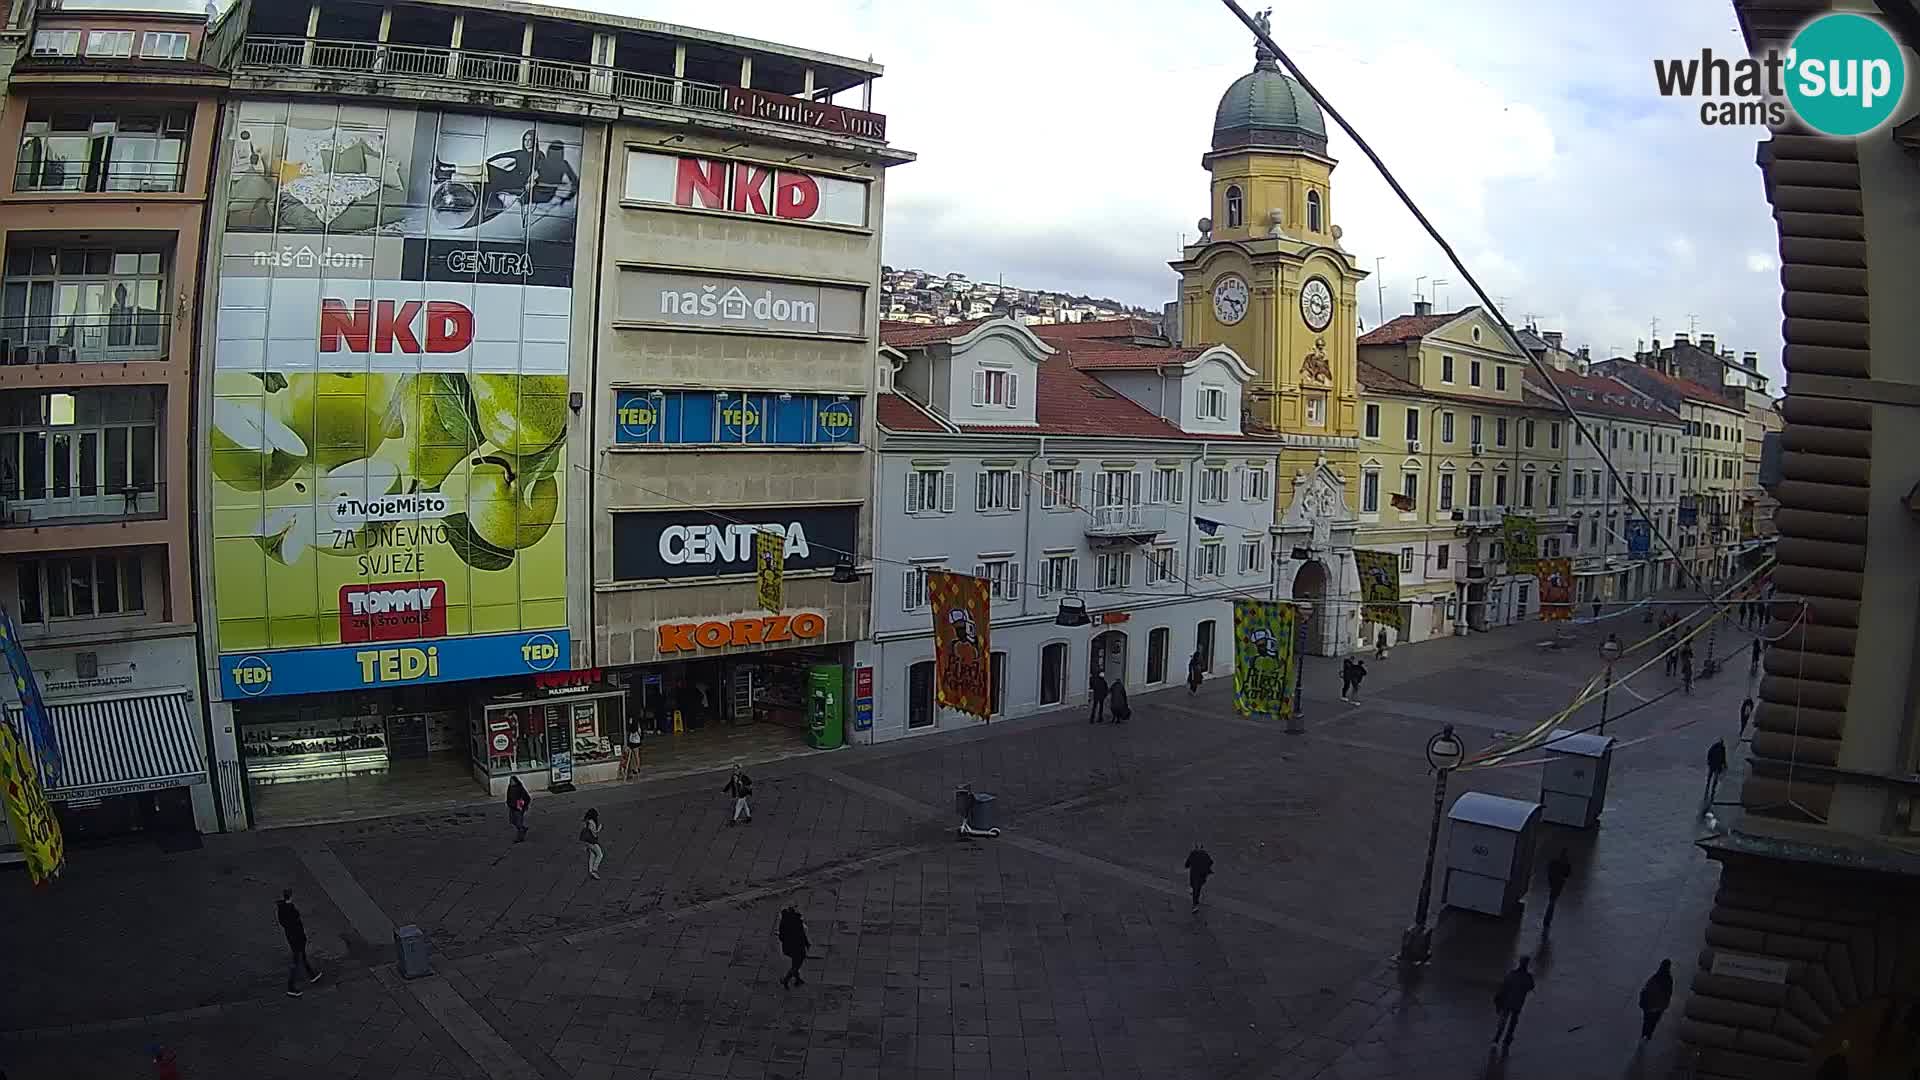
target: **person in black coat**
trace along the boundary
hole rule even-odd
[[[1754,700],[1749,696],[1743,700],[1740,711],[1739,728],[1739,735],[1743,737],[1750,720],[1754,709]]]
[[[1343,658],[1341,669],[1341,687],[1340,696],[1342,701],[1349,701],[1355,683],[1354,676],[1355,661],[1351,657]]]
[[[795,908],[789,906],[781,911],[777,934],[783,954],[790,960],[790,968],[780,981],[785,989],[795,985],[804,985],[805,981],[801,974],[801,968],[808,956],[809,941],[802,916]]]
[[[1728,765],[1726,749],[1722,740],[1716,739],[1709,748],[1707,754],[1707,778],[1705,800],[1710,806],[1717,791],[1717,787]]]
[[[1108,693],[1108,710],[1112,724],[1122,724],[1131,717],[1131,709],[1123,683],[1117,679],[1112,684]]]
[[[1519,1015],[1535,985],[1534,979],[1529,970],[1530,957],[1520,956],[1514,969],[1505,976],[1493,998],[1498,1018],[1492,1044],[1505,1049],[1510,1048]]]
[[[303,971],[308,977],[308,982],[317,982],[321,975],[314,970],[306,954],[307,939],[301,914],[292,901],[292,888],[283,889],[282,897],[276,904],[278,920],[282,928],[289,950],[289,962],[286,995],[290,997],[299,997],[303,995],[297,984],[297,977]]]
[[[1362,683],[1368,672],[1363,660],[1354,657],[1353,662],[1352,685],[1348,701],[1358,704],[1358,696]]]
[[[1644,1016],[1640,1038],[1643,1042],[1651,1039],[1664,1012],[1671,1003],[1674,988],[1671,959],[1663,959],[1657,969],[1644,985],[1640,993],[1638,1004]]]
[[[1203,654],[1196,649],[1189,659],[1188,674],[1188,687],[1190,695],[1196,694],[1202,682],[1205,671],[1205,664]]]
[[[1101,672],[1095,670],[1089,677],[1090,723],[1099,723],[1108,698],[1109,690],[1107,681]]]
[[[517,775],[510,779],[506,794],[506,803],[510,822],[516,830],[516,842],[523,842],[528,830],[527,813],[531,800],[530,794]]]
[[[1549,892],[1549,898],[1543,920],[1542,930],[1543,936],[1550,927],[1561,895],[1572,871],[1572,867],[1566,847],[1561,847],[1548,863],[1546,869],[1546,876]]]
[[[1202,890],[1213,869],[1213,859],[1202,845],[1196,844],[1186,858],[1184,865],[1188,871],[1193,911],[1198,909]]]
[[[1764,643],[1761,638],[1756,637],[1752,643],[1751,650],[1750,675],[1755,675],[1759,673]]]

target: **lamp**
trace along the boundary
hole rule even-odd
[[[1087,625],[1091,622],[1084,599],[1074,595],[1068,595],[1061,599],[1055,621],[1057,625],[1065,627],[1079,627]]]
[[[843,584],[851,584],[857,582],[858,578],[855,562],[850,555],[842,555],[836,560],[831,578],[832,583]]]

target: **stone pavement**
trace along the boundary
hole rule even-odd
[[[1577,869],[1547,948],[1539,945],[1537,900],[1520,920],[1443,914],[1433,964],[1404,981],[1390,960],[1416,894],[1431,794],[1421,748],[1440,722],[1455,721],[1471,747],[1550,714],[1597,669],[1592,629],[1570,650],[1542,652],[1535,624],[1403,649],[1375,663],[1360,706],[1338,702],[1333,661],[1308,667],[1308,736],[1231,715],[1227,682],[1138,696],[1132,725],[1092,727],[1074,712],[782,762],[757,775],[756,823],[731,828],[716,775],[537,799],[529,843],[517,846],[490,806],[214,839],[199,853],[84,852],[55,890],[0,889],[0,934],[23,975],[0,984],[0,1064],[11,1078],[139,1075],[141,1049],[156,1038],[178,1048],[184,1076],[653,1077],[1202,1077],[1661,1076],[1716,872],[1695,848],[1704,746],[1734,728],[1745,666],[1610,726],[1623,739],[1681,729],[1620,750],[1602,826],[1586,834],[1551,829],[1547,844],[1570,843]],[[1538,952],[1541,979],[1504,1072],[1488,1071],[1492,987],[1519,951]],[[297,1001],[279,996],[283,954],[271,900],[283,882],[296,887],[327,978]],[[1674,957],[1682,988],[1663,1033],[1638,1055],[1635,991],[1662,955]],[[1002,838],[962,844],[951,835],[953,785],[967,780],[1002,797]],[[783,992],[773,926],[786,903],[807,913],[815,950],[806,987]],[[382,962],[392,924],[418,923],[434,937],[437,975],[408,984]],[[604,881],[586,880],[574,823],[588,804],[608,819]],[[1196,839],[1206,842],[1219,867],[1200,912],[1189,913],[1180,861]],[[1537,790],[1537,767],[1472,770],[1452,786],[1525,796]],[[1666,688],[1658,673],[1612,695],[1615,714]]]

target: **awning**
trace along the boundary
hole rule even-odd
[[[59,801],[89,799],[191,785],[206,782],[206,759],[191,698],[185,690],[162,693],[47,704],[63,767],[55,785],[49,785],[48,796]],[[18,729],[19,708],[11,709]]]

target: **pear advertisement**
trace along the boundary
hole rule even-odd
[[[566,494],[572,263],[580,129],[426,111],[251,102],[241,104],[232,129],[211,412],[205,427],[212,483],[213,573],[223,681],[230,698],[495,676],[566,667]]]

